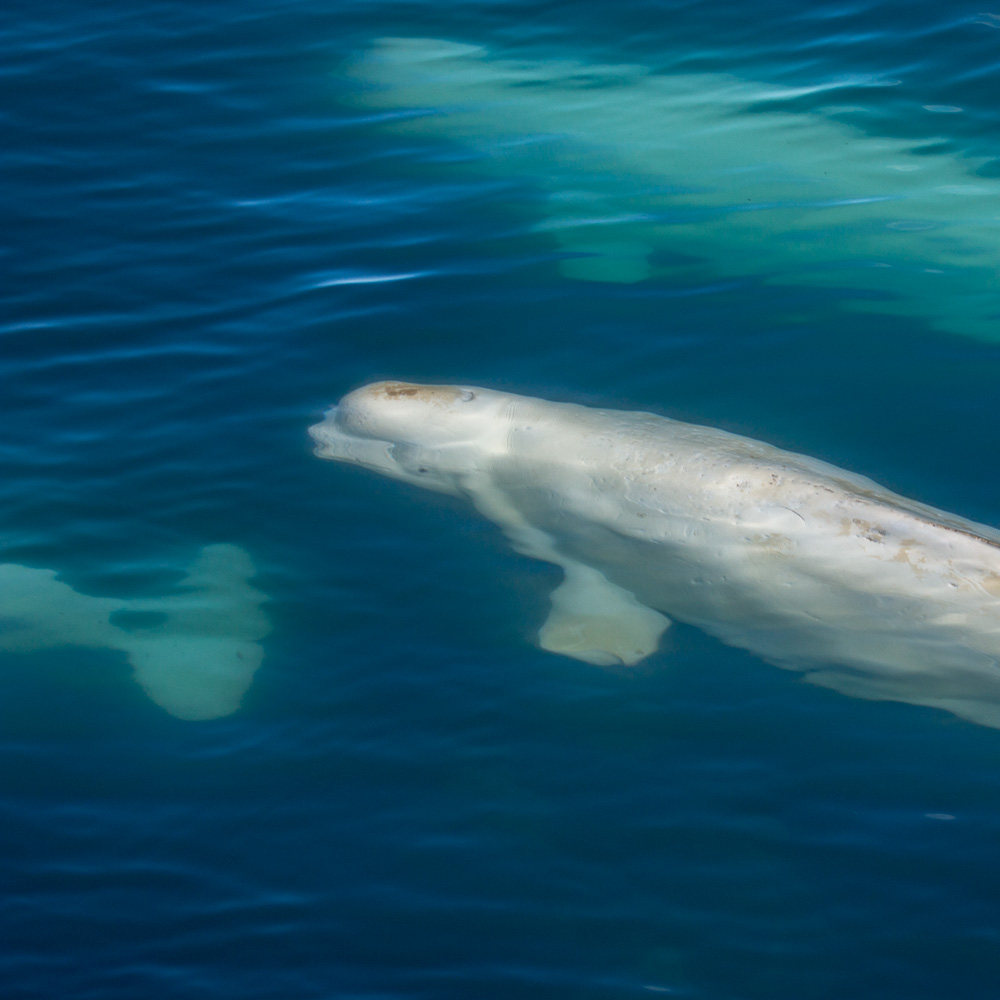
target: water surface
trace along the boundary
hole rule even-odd
[[[234,715],[183,722],[146,697],[122,651],[55,646],[0,658],[1,986],[9,997],[519,997],[616,998],[663,992],[704,999],[995,996],[999,917],[1000,735],[927,708],[857,701],[817,688],[682,626],[640,670],[614,674],[544,653],[533,645],[556,574],[511,552],[496,530],[454,502],[313,459],[304,429],[347,390],[378,377],[466,382],[588,404],[650,410],[747,434],[857,470],[908,496],[998,525],[1000,349],[986,308],[970,325],[919,282],[887,283],[902,261],[869,254],[865,281],[788,282],[789,246],[774,247],[767,211],[730,243],[716,213],[709,244],[685,248],[666,211],[703,210],[689,158],[678,184],[666,162],[632,174],[566,150],[567,116],[546,80],[532,92],[548,117],[470,132],[397,127],[413,106],[365,106],[353,69],[379,37],[447,39],[526,66],[640,67],[647,78],[731,78],[777,94],[781,116],[801,116],[803,135],[850,135],[868,157],[877,143],[928,163],[928,177],[994,186],[1000,169],[1000,17],[973,8],[906,3],[618,4],[477,3],[452,10],[402,3],[284,5],[263,1],[232,5],[17,5],[3,28],[7,213],[0,365],[5,420],[0,442],[0,561],[53,571],[82,595],[142,603],[172,593],[205,545],[236,545],[252,557],[270,624],[263,663]],[[597,192],[597,214],[635,208],[655,185],[659,229],[648,274],[581,274],[624,242],[567,246],[552,227],[554,197]],[[990,201],[912,230],[921,268],[948,271],[966,298],[992,294]],[[711,100],[708,119],[737,136],[761,135],[760,108]],[[847,204],[816,213],[812,243],[852,252],[841,226],[860,224]],[[620,158],[667,139],[617,137]],[[420,121],[443,123],[455,104],[419,107]],[[798,178],[817,183],[815,162],[798,157]],[[817,139],[808,148],[834,167],[839,158]],[[926,210],[881,222],[928,222]]]

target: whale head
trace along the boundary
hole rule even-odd
[[[463,495],[462,480],[480,469],[486,459],[506,449],[510,412],[517,398],[504,393],[475,387],[440,385],[420,385],[395,381],[385,381],[367,385],[348,394],[327,412],[323,421],[308,428],[318,457],[360,465],[392,478],[453,495]]]

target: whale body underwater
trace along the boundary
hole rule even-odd
[[[780,667],[803,672],[807,680],[851,696],[937,707],[984,726],[1000,727],[1000,531],[900,496],[860,475],[729,432],[645,413],[591,408],[474,387],[380,382],[352,391],[310,430],[319,457],[358,465],[411,484],[464,498],[502,529],[516,551],[561,567],[565,579],[551,594],[551,611],[538,636],[542,648],[598,665],[633,664],[655,651],[672,618],[684,622]]]
[[[558,52],[518,58],[503,50],[433,38],[381,38],[342,67],[343,100],[363,115],[359,123],[397,142],[396,159],[440,176],[456,172],[501,181],[506,205],[517,207],[517,224],[493,232],[494,254],[528,218],[536,245],[550,244],[563,277],[590,282],[645,283],[689,291],[723,281],[798,289],[775,299],[828,311],[832,296],[844,311],[893,316],[940,331],[991,341],[1000,339],[997,238],[1000,200],[999,159],[962,148],[962,141],[945,130],[949,119],[962,120],[962,110],[888,100],[884,91],[902,81],[875,77],[810,78],[808,86],[792,87],[720,73],[692,73],[662,54],[657,66],[589,63]],[[895,126],[904,134],[910,117],[941,123],[937,136],[907,139],[877,133],[901,107],[906,110]]]

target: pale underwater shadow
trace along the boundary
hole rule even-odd
[[[188,567],[176,593],[157,598],[118,599],[85,595],[58,579],[57,572],[9,563],[0,564],[0,651],[15,654],[57,647],[77,646],[95,650],[120,650],[126,654],[136,680],[153,702],[178,719],[204,720],[222,717],[236,711],[265,655],[259,640],[270,632],[270,623],[261,608],[267,597],[247,582],[257,572],[247,552],[234,545],[208,545]]]

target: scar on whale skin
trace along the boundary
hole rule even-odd
[[[206,546],[188,569],[177,593],[162,597],[124,600],[83,595],[58,578],[56,571],[0,563],[0,652],[21,653],[51,647],[74,646],[125,651],[136,679],[151,700],[178,719],[203,720],[227,716],[237,709],[265,655],[259,642],[271,629],[261,606],[267,597],[247,582],[256,572],[248,553],[235,545]]]
[[[980,724],[1000,729],[1000,531],[892,493],[865,477],[734,434],[649,414],[590,408],[468,386],[426,386],[384,381],[352,391],[310,430],[317,456],[370,469],[393,479],[463,498],[502,529],[517,552],[557,565],[564,571],[538,638],[542,648],[597,665],[633,664],[655,651],[672,618],[690,624],[815,683],[852,696],[934,706]]]

